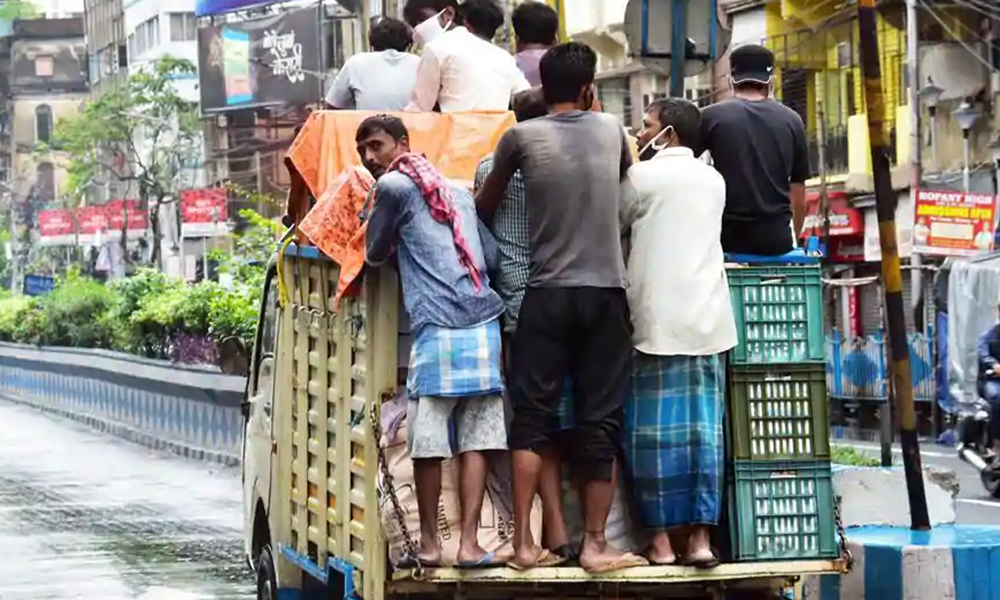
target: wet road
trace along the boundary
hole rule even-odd
[[[255,597],[242,555],[240,471],[173,457],[106,436],[77,424],[0,400],[0,600],[231,600]]]

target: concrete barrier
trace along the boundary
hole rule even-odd
[[[225,375],[212,368],[180,365],[108,351],[38,347],[0,343],[0,395],[3,399],[29,405],[79,421],[96,428],[147,446],[166,450],[185,456],[232,465],[239,464],[242,451],[243,420],[240,411],[245,385],[245,378]]]
[[[855,561],[854,569],[846,575],[807,578],[803,587],[803,597],[807,600],[994,600],[1000,597],[1000,527],[943,525],[926,532],[915,532],[903,527],[886,527],[880,526],[849,528],[846,535]]]

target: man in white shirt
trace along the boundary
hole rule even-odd
[[[700,113],[695,105],[683,99],[670,98],[654,102],[647,110],[639,142],[656,151],[652,157],[629,168],[621,210],[622,229],[632,244],[627,261],[628,293],[635,352],[631,389],[626,402],[624,449],[644,527],[654,533],[648,557],[652,564],[680,563],[709,569],[719,564],[710,546],[710,527],[718,525],[723,484],[724,353],[736,345],[737,337],[720,238],[726,195],[725,180],[715,169],[696,158],[692,148],[699,147]],[[669,535],[680,530],[689,536],[685,556],[677,560]]]
[[[329,107],[335,109],[385,111],[403,111],[407,105],[415,83],[419,57],[408,52],[412,44],[412,32],[409,26],[400,20],[384,16],[370,28],[369,41],[372,51],[355,55],[349,58],[342,67],[325,99]]]
[[[453,27],[443,34],[437,34],[424,46],[408,111],[429,112],[437,105],[442,113],[481,111],[508,111],[513,93],[531,88],[512,55],[491,42],[497,30],[504,22],[504,12],[495,0],[468,0],[460,6],[463,26]],[[434,0],[409,0],[407,10],[415,3],[426,3]],[[424,38],[425,24],[416,25],[416,31]],[[435,13],[430,24],[440,23],[440,13]]]

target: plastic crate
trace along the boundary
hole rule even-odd
[[[731,434],[732,457],[737,460],[821,460],[830,458],[829,404],[828,400],[825,363],[806,363],[804,364],[731,366],[728,374],[729,390],[729,419]]]
[[[733,472],[729,478],[729,524],[733,559],[737,561],[757,561],[836,558],[840,555],[835,522],[834,500],[830,461],[788,462],[756,461],[735,461]]]
[[[757,267],[734,267],[727,270],[732,302],[738,333],[738,344],[731,354],[733,364],[757,364],[790,363],[825,359],[821,270],[818,264]]]

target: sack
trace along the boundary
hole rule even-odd
[[[495,552],[500,558],[512,558],[513,519],[511,514],[502,507],[511,507],[509,476],[502,479],[491,475],[482,507],[478,537],[480,545],[488,552]],[[414,542],[418,544],[420,528],[412,463],[406,443],[406,424],[399,427],[391,443],[382,439],[389,471],[393,477],[396,495],[403,513],[406,531]],[[460,525],[458,460],[450,459],[442,462],[442,487],[438,513],[439,542],[442,550],[442,565],[453,565],[457,559],[460,537]],[[396,567],[406,555],[404,539],[380,471],[378,486],[380,515],[387,543],[390,562]],[[531,531],[536,540],[540,539],[542,518],[541,503],[537,498],[531,514]],[[501,465],[510,463],[501,460]]]
[[[625,485],[625,477],[619,476],[614,498],[606,524],[605,532],[608,543],[617,548],[635,553],[642,553],[647,547],[649,542],[648,535],[639,527],[635,517],[630,495]],[[580,499],[575,486],[570,484],[568,477],[563,476],[563,508],[566,528],[570,541],[583,539],[584,533]]]

